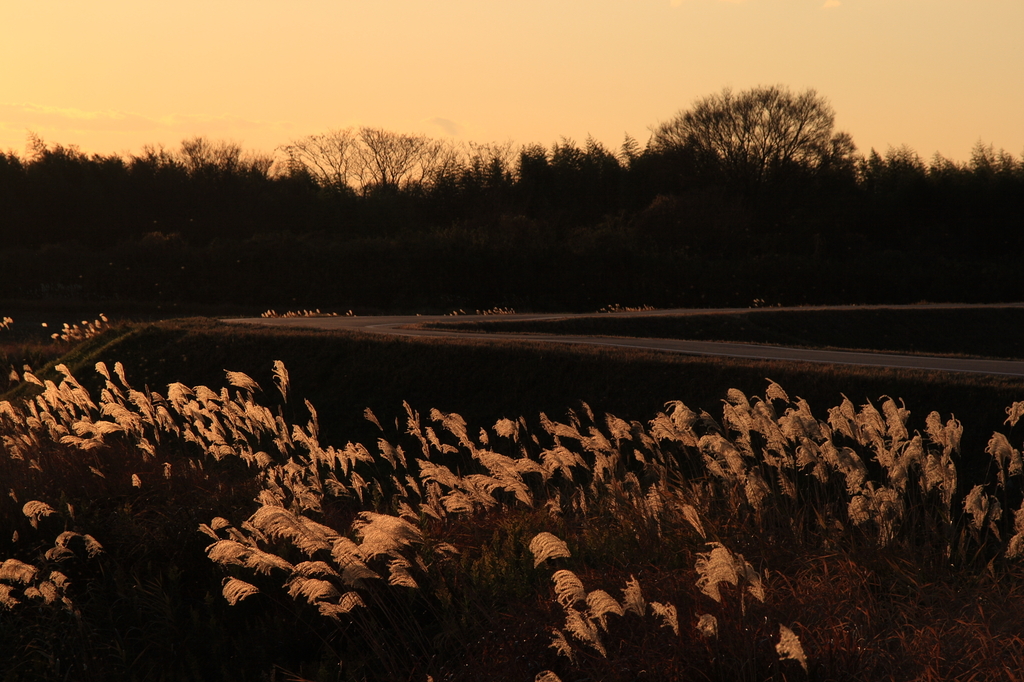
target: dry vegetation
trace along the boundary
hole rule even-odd
[[[731,341],[815,348],[836,348],[930,354],[953,354],[1024,359],[1024,307],[1017,305],[995,305],[984,307],[917,307],[900,309],[870,307],[838,309],[767,309],[721,312],[693,312],[683,315],[661,315],[624,317],[599,315],[549,320],[502,320],[443,322],[431,323],[425,326],[479,331],[688,339],[710,341]],[[610,307],[598,313],[652,310],[648,307],[637,308]]]
[[[985,467],[962,470],[960,421],[932,411],[914,431],[906,405],[887,397],[858,405],[846,398],[822,414],[772,381],[762,398],[726,390],[718,416],[673,401],[644,421],[594,414],[586,404],[562,418],[503,418],[484,426],[436,409],[421,413],[407,403],[400,418],[364,413],[377,441],[326,444],[315,406],[295,396],[285,363],[275,362],[263,386],[244,373],[228,371],[223,389],[172,383],[163,391],[131,386],[122,365],[97,364],[98,387],[90,392],[61,364],[57,381],[20,373],[36,395],[24,401],[1,402],[0,517],[9,532],[0,537],[0,625],[6,679],[276,679],[281,676],[323,679],[710,680],[1014,679],[1024,665],[1022,460],[1013,428],[1024,413],[1024,402],[1010,404],[1004,428],[987,439]]]

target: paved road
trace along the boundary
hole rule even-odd
[[[368,317],[247,318],[224,320],[233,323],[358,331],[403,336],[512,340],[522,342],[572,344],[637,349],[700,355],[754,359],[977,373],[1024,377],[1024,361],[1015,361],[906,355],[902,354],[820,350],[728,342],[709,342],[670,339],[471,332],[419,329],[415,325],[429,322],[492,319],[478,316],[453,317],[447,316],[372,316]],[[680,309],[602,314],[602,316],[629,317],[751,312],[771,313],[774,309]],[[553,320],[594,315],[544,314],[514,314],[500,316],[501,320]],[[952,304],[923,306],[885,306],[899,309],[985,307]],[[839,310],[852,308],[825,306],[797,310]],[[872,308],[858,305],[857,309]]]

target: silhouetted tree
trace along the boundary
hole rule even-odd
[[[285,156],[285,173],[296,174],[302,172],[306,174],[322,187],[343,191],[350,191],[357,180],[357,171],[360,161],[358,143],[358,138],[352,128],[330,130],[325,133],[309,135],[278,148]]]
[[[783,86],[760,86],[737,94],[727,88],[720,93],[697,100],[692,106],[654,129],[650,147],[655,153],[670,154],[692,153],[703,172],[716,174],[729,185],[746,194],[755,194],[768,183],[794,173],[818,172],[850,167],[855,147],[848,133],[834,131],[834,113],[829,103],[812,89],[795,95]]]
[[[452,149],[458,154],[454,162],[446,164],[435,173],[429,191],[428,209],[437,222],[474,218],[493,219],[510,209],[510,192],[515,180],[513,163],[515,157],[513,142],[482,144],[472,143]]]
[[[426,186],[459,164],[458,153],[449,143],[424,136],[397,133],[376,128],[363,127],[359,131],[359,176],[364,193],[367,189],[383,189],[391,191]]]
[[[528,214],[535,215],[549,208],[551,204],[553,191],[553,174],[547,150],[543,145],[537,144],[524,145],[520,150],[517,171],[516,193],[520,207]]]

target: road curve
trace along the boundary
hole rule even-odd
[[[762,360],[785,361],[955,372],[964,372],[1024,378],[1024,361],[997,360],[973,358],[910,355],[893,353],[822,350],[730,342],[709,342],[671,339],[564,335],[466,332],[418,328],[416,325],[432,322],[456,322],[464,317],[416,315],[412,316],[251,318],[230,318],[223,322],[267,326],[357,331],[411,337],[436,337],[515,341],[519,342],[571,344],[668,352],[686,354]],[[769,315],[774,309],[678,309],[634,312],[606,313],[601,316],[630,317],[719,313],[764,312]],[[565,314],[503,314],[500,319],[510,321],[551,320],[593,316]],[[941,308],[985,307],[951,304],[922,306],[857,306],[856,309],[876,308],[919,309],[923,307]],[[854,307],[823,306],[814,308],[806,307],[792,310],[840,310]],[[480,316],[465,316],[475,320],[485,319]],[[1004,304],[995,307],[1010,307]]]

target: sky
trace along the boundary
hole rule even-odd
[[[736,91],[778,83],[798,92],[811,87],[833,104],[837,128],[850,133],[861,152],[908,145],[927,160],[935,153],[964,162],[979,141],[1020,156],[1024,151],[1024,0],[289,0],[1,0],[0,5],[0,149],[24,153],[30,130],[48,143],[75,145],[87,153],[130,154],[151,143],[173,147],[196,134],[266,152],[308,134],[361,125],[475,142],[553,143],[565,137],[583,143],[589,135],[614,150],[628,134],[645,144],[652,127],[727,86]]]

